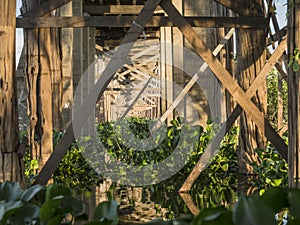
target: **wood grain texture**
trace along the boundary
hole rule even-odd
[[[54,27],[63,27],[67,28],[86,27],[131,27],[133,22],[136,17],[132,16],[74,16],[72,17],[29,17],[17,18],[17,28],[31,28]],[[196,17],[185,17],[191,26],[196,27],[226,27],[230,28],[234,27],[239,28],[266,28],[268,24],[267,19],[263,17]],[[160,16],[153,16],[151,20],[146,24],[146,27],[174,26],[168,17]]]
[[[152,17],[154,11],[160,2],[160,0],[155,0],[151,1],[147,1],[141,12],[124,38],[122,44],[115,53],[112,59],[109,63],[105,69],[101,78],[97,82],[87,97],[88,101],[83,101],[83,105],[79,108],[75,116],[77,121],[75,129],[77,131],[81,129],[87,119],[86,115],[90,115],[94,108],[97,101],[102,95],[104,91],[99,88],[103,85],[102,84],[106,87],[108,85],[114,74],[122,65],[126,63],[128,53],[139,36],[143,30],[143,28]],[[34,183],[37,184],[45,185],[51,177],[54,172],[59,164],[61,160],[68,150],[74,140],[74,132],[73,128],[74,124],[72,122],[63,136],[43,168],[37,177]]]
[[[289,118],[288,121],[289,143],[289,154],[288,158],[289,168],[289,187],[300,188],[300,71],[294,71],[292,66],[288,68],[288,99],[289,110],[288,114]],[[289,0],[288,3],[289,7],[288,10],[290,14],[288,22],[288,35],[289,39],[288,44],[288,52],[289,56],[293,56],[296,48],[300,49],[300,0]],[[300,60],[298,60],[299,65],[300,64]]]
[[[0,124],[0,182],[7,181],[11,181],[22,182],[23,177],[20,165],[22,162],[18,156],[18,124],[17,101],[17,92],[15,70],[15,53],[16,19],[15,21],[16,13],[16,1],[1,0],[0,5],[0,43],[2,43],[0,50]]]

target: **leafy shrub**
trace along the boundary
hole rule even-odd
[[[45,225],[73,225],[77,221],[86,221],[87,216],[82,214],[83,203],[72,197],[72,191],[55,184],[50,185],[45,188],[36,185],[24,190],[20,188],[18,183],[6,182],[0,184],[0,225],[22,225],[26,224]],[[171,224],[183,225],[279,225],[283,224],[296,225],[300,223],[300,189],[279,188],[269,188],[262,196],[256,194],[249,197],[241,196],[235,205],[233,211],[222,206],[216,207],[211,207],[203,210],[194,218],[189,216],[182,218],[178,218],[172,221],[154,220],[145,224],[152,225],[173,225]],[[117,225],[118,221],[118,203],[113,200],[101,203],[95,208],[93,221],[84,224],[86,225]]]
[[[26,224],[31,225],[33,224],[38,225],[73,225],[77,221],[87,221],[87,215],[82,213],[83,209],[83,202],[73,197],[72,191],[68,188],[63,187],[56,184],[52,184],[44,188],[42,186],[36,185],[24,190],[20,188],[19,183],[8,182],[0,183],[0,225],[22,225]],[[87,225],[117,225],[117,207],[118,205],[116,201],[112,200],[113,201],[100,203],[96,208],[94,214],[94,221],[86,224]]]

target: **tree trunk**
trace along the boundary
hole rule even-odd
[[[2,43],[0,50],[0,128],[0,150],[1,154],[0,161],[0,182],[5,181],[5,180],[22,182],[23,178],[23,173],[21,164],[23,160],[19,157],[18,150],[18,124],[17,101],[15,66],[15,53],[16,5],[16,1],[1,0],[0,5],[0,43]]]
[[[289,169],[289,187],[300,188],[300,123],[300,78],[300,71],[298,71],[292,65],[288,69],[288,81],[289,89],[288,87],[289,110],[288,114],[289,118],[288,120],[289,132],[289,147],[288,145],[289,153],[288,157]],[[299,43],[300,45],[300,0],[289,0],[288,6],[289,6],[288,13],[289,11],[288,26],[288,39],[289,37],[288,46],[289,58],[293,57],[296,53],[300,54],[299,52],[300,48]],[[293,59],[295,66],[300,64],[300,60]],[[294,51],[298,48],[298,52]]]
[[[241,87],[246,91],[253,82],[266,61],[266,30],[248,29],[238,29],[237,34],[237,58],[238,62],[237,75],[237,79]],[[257,148],[264,148],[266,143],[264,131],[258,129],[254,122],[250,119],[244,111],[240,117],[240,133],[239,137],[238,160],[240,179],[240,192],[251,192],[251,187],[247,185],[247,180],[252,173],[252,168],[250,164],[253,162],[258,162],[259,160],[254,150]],[[260,87],[252,99],[253,101],[263,113],[266,113],[267,102],[266,93],[266,83],[264,82]],[[246,11],[244,16],[264,16],[263,0],[260,0],[261,10],[253,11]],[[251,2],[252,1],[248,0],[244,4],[250,6]]]

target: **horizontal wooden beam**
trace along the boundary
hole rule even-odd
[[[43,3],[36,8],[30,11],[23,13],[22,12],[22,17],[40,17],[45,15],[51,12],[51,11],[61,7],[69,2],[71,2],[71,0],[50,0]]]
[[[90,27],[131,27],[133,22],[136,17],[132,16],[76,16],[72,17],[29,17],[17,18],[17,28],[30,28],[57,27],[67,28]],[[268,24],[267,18],[261,17],[184,17],[192,27],[205,27],[210,28],[215,27],[256,28],[266,28]],[[147,23],[146,27],[153,27],[170,26],[174,26],[168,17],[160,16],[153,16],[153,18]]]
[[[83,7],[83,11],[91,15],[95,15],[114,14],[129,14],[138,15],[143,7],[143,5],[86,5]],[[158,7],[154,12],[154,14],[160,13],[164,13],[164,11],[160,8],[162,7]]]

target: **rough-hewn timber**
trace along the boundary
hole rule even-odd
[[[16,12],[16,1],[1,0],[0,5],[0,43],[2,43],[0,50],[0,155],[0,182],[5,180],[10,181],[17,181],[21,182],[23,177],[20,165],[21,160],[18,156],[18,125],[17,102],[15,67],[15,52],[16,18],[15,20]]]

